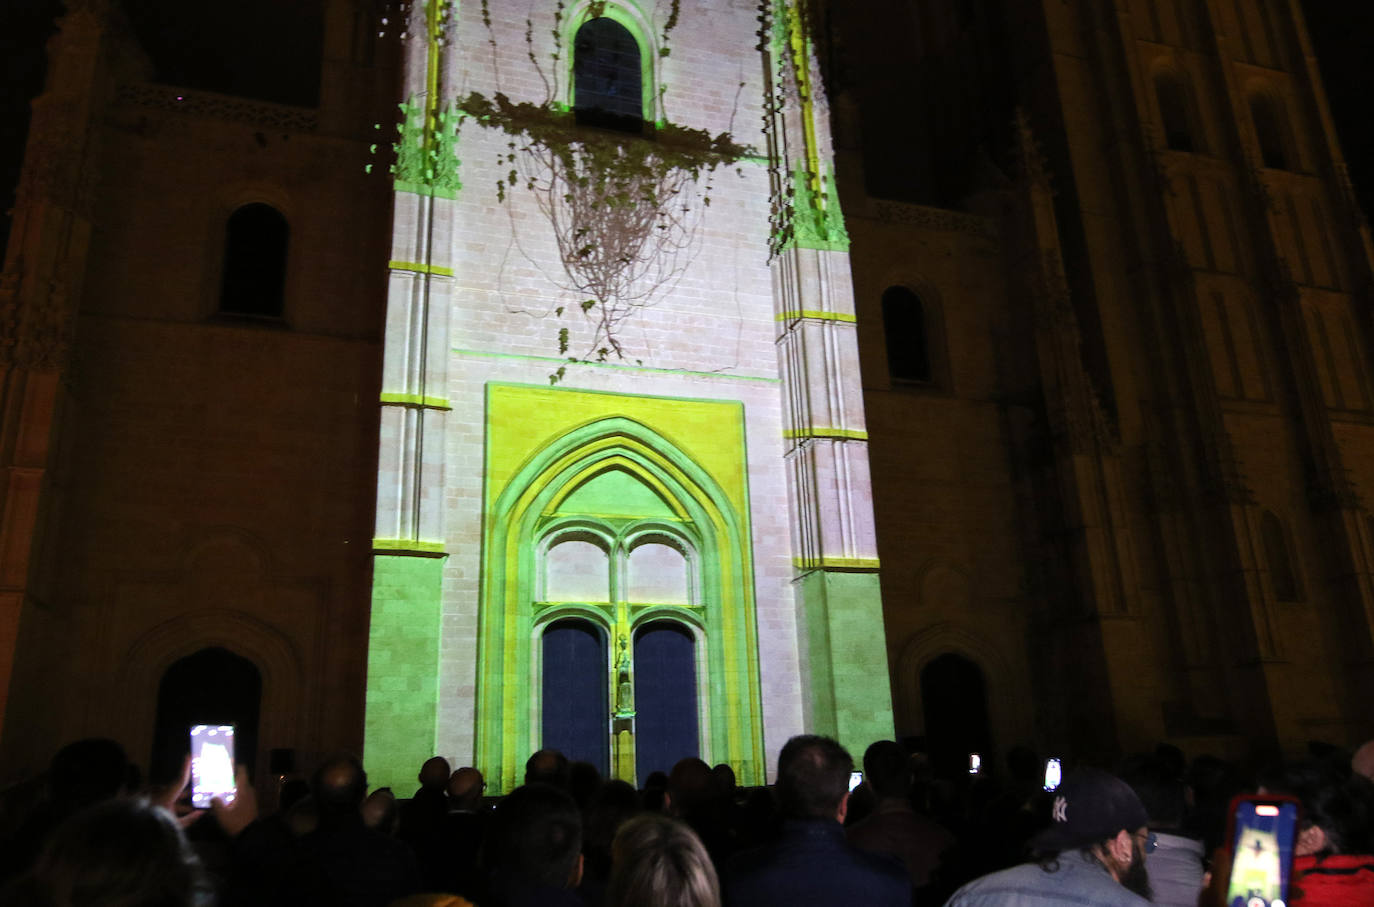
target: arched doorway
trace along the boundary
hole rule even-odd
[[[936,775],[952,778],[968,771],[970,753],[981,753],[986,763],[991,749],[991,735],[984,675],[978,665],[966,657],[953,653],[945,653],[931,660],[921,671],[920,680],[926,742]]]
[[[607,639],[602,629],[589,621],[575,618],[556,621],[545,630],[542,637],[542,728],[541,747],[559,750],[571,760],[591,762],[606,777],[609,769],[609,733]]]
[[[236,726],[235,760],[246,765],[251,773],[256,760],[262,689],[261,674],[254,663],[221,647],[207,647],[176,661],[165,672],[159,685],[153,744],[148,776],[155,782],[175,779],[189,748],[189,728],[195,724],[232,724]]]
[[[668,772],[679,759],[699,755],[695,640],[685,627],[673,621],[659,620],[647,624],[636,632],[634,652],[635,676],[635,734],[636,776],[641,785],[652,771]]]

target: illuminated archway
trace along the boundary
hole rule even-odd
[[[500,791],[518,783],[524,759],[538,747],[540,666],[534,643],[549,621],[581,613],[610,628],[609,661],[616,676],[608,687],[613,720],[607,733],[617,741],[612,773],[633,780],[633,751],[624,751],[626,730],[633,731],[633,709],[618,701],[621,663],[630,661],[633,630],[649,619],[674,618],[696,635],[696,666],[705,701],[699,701],[702,757],[735,763],[744,784],[762,782],[763,758],[751,568],[746,525],[714,477],[667,438],[637,420],[614,415],[574,427],[541,446],[520,466],[491,504],[486,521],[478,655],[477,761]],[[608,551],[608,601],[547,601],[552,550],[555,585],[577,574],[557,557],[558,546],[572,541]],[[632,555],[642,549],[641,562],[683,571],[682,581],[662,574],[650,582]],[[632,587],[658,599],[684,595],[683,601],[631,601],[628,592]]]

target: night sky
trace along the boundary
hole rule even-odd
[[[136,30],[153,53],[160,81],[287,103],[310,105],[318,98],[319,10],[324,0],[237,0],[232,4],[169,2],[162,0],[125,0]],[[1374,84],[1374,3],[1345,0],[1301,0],[1344,151],[1365,212],[1374,211],[1374,119],[1369,114],[1369,93]],[[9,234],[9,215],[27,133],[29,101],[41,90],[45,63],[44,43],[62,6],[59,0],[0,0],[0,64],[5,72],[0,103],[0,248]]]

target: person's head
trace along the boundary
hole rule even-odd
[[[1174,829],[1182,826],[1185,816],[1187,794],[1185,785],[1181,775],[1173,765],[1154,756],[1141,755],[1128,758],[1121,766],[1121,777],[1134,791],[1145,807],[1151,828]]]
[[[499,801],[489,820],[483,847],[483,860],[495,886],[528,885],[556,888],[576,888],[581,876],[582,818],[576,804],[567,792],[549,785],[535,783],[517,788]]]
[[[466,766],[454,771],[448,782],[447,793],[452,806],[459,809],[476,810],[485,789],[485,783],[481,772],[474,767]]]
[[[784,817],[798,819],[827,819],[843,821],[848,798],[848,781],[853,768],[852,756],[837,742],[827,737],[815,735],[801,735],[792,738],[785,744],[779,756],[777,788],[780,809]]]
[[[61,807],[77,809],[118,796],[125,791],[130,778],[130,765],[123,747],[113,740],[101,738],[89,738],[73,742],[61,748],[53,757],[49,765],[48,780],[51,797]]]
[[[361,813],[364,824],[369,828],[389,836],[396,834],[399,823],[399,811],[394,794],[390,788],[382,787],[369,794],[362,804]]]
[[[1139,798],[1124,781],[1100,769],[1084,768],[1071,772],[1057,790],[1052,806],[1051,825],[1034,839],[1032,846],[1042,866],[1048,869],[1056,867],[1058,855],[1071,850],[1078,850],[1100,863],[1121,885],[1149,900],[1151,894],[1143,858],[1150,840],[1147,813]]]
[[[360,760],[351,754],[338,754],[321,763],[315,771],[312,781],[312,789],[320,826],[327,826],[360,817],[360,809],[367,792],[367,777]]]
[[[1374,783],[1374,739],[1365,743],[1357,749],[1352,759],[1351,766],[1353,772],[1364,777]]]
[[[567,789],[582,810],[587,810],[602,784],[600,773],[596,766],[588,762],[582,761],[570,762],[568,769],[568,782]]]
[[[685,824],[662,815],[646,814],[629,820],[622,825],[612,844],[612,867],[605,900],[608,907],[657,907],[666,903],[683,907],[720,907],[719,883],[712,863],[700,840]]]
[[[62,905],[97,904],[107,907],[179,907],[203,902],[208,896],[209,888],[197,858],[173,815],[141,798],[118,798],[101,802],[73,816],[55,831],[30,874],[29,886],[44,903]]]
[[[528,758],[525,768],[525,784],[543,783],[566,790],[568,782],[569,765],[567,759],[560,751],[549,749],[541,749]]]
[[[1362,776],[1354,774],[1345,775],[1312,763],[1295,763],[1261,775],[1261,789],[1266,792],[1291,795],[1301,802],[1302,816],[1294,849],[1295,856],[1360,853],[1367,853],[1374,848],[1370,828],[1374,815],[1374,785]]]
[[[676,763],[669,775],[665,807],[671,814],[682,817],[692,816],[710,805],[716,788],[711,768],[703,760],[689,756]]]
[[[877,741],[869,746],[863,757],[864,776],[876,796],[881,799],[904,799],[909,795],[911,787],[911,773],[909,760],[902,746],[894,741]]]
[[[422,788],[437,791],[443,790],[447,784],[451,775],[451,767],[447,760],[442,757],[436,756],[425,761],[422,766],[417,778]]]
[[[737,784],[735,772],[728,763],[719,763],[712,768],[712,774],[719,794],[725,798],[733,797]]]

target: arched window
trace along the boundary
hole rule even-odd
[[[578,30],[574,43],[574,106],[577,122],[581,124],[639,134],[643,128],[643,92],[640,51],[636,39],[626,27],[610,18],[600,17],[589,20]]]
[[[283,313],[289,228],[285,217],[273,207],[258,202],[239,207],[227,221],[222,285],[219,312],[227,314],[279,318]]]
[[[1201,150],[1200,144],[1196,141],[1193,127],[1187,88],[1178,76],[1169,72],[1161,72],[1155,75],[1155,88],[1166,145],[1171,150],[1190,152]]]
[[[1263,165],[1271,169],[1290,169],[1290,163],[1285,136],[1285,121],[1278,100],[1268,93],[1258,92],[1250,96],[1249,104]]]
[[[883,293],[881,305],[889,374],[893,380],[909,382],[932,383],[934,379],[929,338],[928,313],[920,298],[908,288],[901,286],[892,286]]]
[[[634,641],[636,732],[636,774],[641,781],[654,771],[668,771],[682,758],[699,755],[695,642],[692,635],[683,625],[671,620],[655,620],[636,631]]]
[[[542,691],[544,703],[558,705],[542,709],[542,747],[559,750],[571,760],[591,762],[605,776],[609,769],[607,640],[604,631],[594,623],[580,619],[566,619],[553,622],[542,634]]]
[[[1261,535],[1275,598],[1280,601],[1300,601],[1302,596],[1283,525],[1273,513],[1266,511],[1261,520]]]

